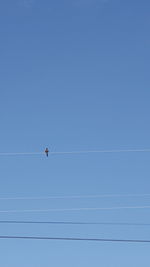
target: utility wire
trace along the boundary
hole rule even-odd
[[[150,152],[150,149],[125,149],[127,150],[122,149],[120,150],[86,150],[76,151],[72,151],[56,152],[49,152],[49,154],[81,154],[96,153],[124,153],[128,152],[126,153],[133,152]]]
[[[5,152],[7,153],[0,153],[0,156],[17,156],[21,155],[19,156],[28,155],[42,155],[43,153],[43,155],[46,153],[42,152],[21,152],[11,153],[7,152],[9,153]]]
[[[44,236],[46,237],[40,236],[0,236],[0,239],[16,239],[33,240],[44,240],[66,241],[79,241],[96,242],[114,242],[119,243],[117,242],[128,243],[150,243],[150,240],[130,239],[113,239],[90,238],[83,238],[65,237],[50,237]]]
[[[119,150],[89,150],[73,151],[61,151],[55,152],[49,151],[48,155],[57,155],[61,154],[59,155],[68,154],[81,154],[98,153],[125,153],[136,152],[134,153],[139,152],[150,152],[150,149],[121,149]],[[46,153],[44,152],[19,152],[11,153],[7,152],[5,153],[1,152],[0,155],[1,156],[11,156],[28,155],[41,155]]]
[[[59,196],[49,196],[33,197],[0,197],[0,200],[40,200],[57,199],[83,199],[106,198],[125,197],[150,197],[150,194],[103,194],[99,195],[81,195]]]
[[[113,210],[118,210],[135,209],[150,209],[150,206],[119,206],[117,207],[95,207],[77,208],[66,208],[46,209],[30,209],[14,210],[0,210],[0,213],[35,213],[52,212],[67,212],[86,211],[95,211],[102,210],[100,211]]]
[[[150,226],[150,223],[137,223],[121,222],[82,222],[66,221],[18,221],[12,220],[14,221],[2,220],[4,221],[0,221],[0,224],[42,224],[59,225],[98,225],[115,226]]]

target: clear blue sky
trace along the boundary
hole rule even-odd
[[[27,152],[42,151],[47,145],[51,151],[62,151],[100,149],[109,149],[150,148],[150,78],[149,74],[150,60],[150,0],[51,0],[0,0],[0,7],[0,148],[0,152]],[[0,157],[0,197],[64,195],[111,194],[149,193],[150,181],[150,153],[140,154],[105,154],[50,156],[47,160],[45,156]],[[79,267],[114,267],[149,266],[149,257],[150,245],[58,242],[44,241],[30,241],[0,240],[0,265],[4,267],[46,267],[50,266]],[[150,232],[148,227],[82,226],[16,226],[0,225],[0,235],[32,235],[63,236],[109,238],[127,238],[150,239]],[[51,220],[58,220],[123,222],[150,222],[149,210],[124,210],[120,211],[61,212],[29,214],[0,214],[0,219]],[[0,201],[0,210],[11,209],[91,207],[104,207],[138,205],[150,205],[150,198],[133,198],[117,198],[88,200],[10,201]]]

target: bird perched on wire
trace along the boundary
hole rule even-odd
[[[46,157],[47,156],[48,158],[48,156],[49,151],[47,147],[45,150]]]

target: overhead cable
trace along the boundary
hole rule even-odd
[[[49,155],[54,155],[77,154],[81,154],[98,153],[128,153],[132,152],[136,153],[143,152],[150,152],[150,149],[116,149],[114,150],[87,150],[71,151],[54,151],[56,152],[49,151]],[[43,152],[2,152],[1,151],[0,156],[12,156],[34,155],[45,155],[45,152],[41,151]]]
[[[0,153],[0,156],[17,156],[21,155],[19,156],[28,155],[40,155],[44,154],[43,155],[46,153],[42,152],[16,152],[12,153],[14,152],[10,153],[12,152],[8,153],[10,152],[6,153],[8,152],[4,153],[6,152],[2,153],[4,152]]]
[[[62,225],[97,225],[114,226],[150,226],[150,223],[138,223],[122,222],[90,222],[68,221],[17,221],[15,220],[11,221],[6,220],[2,220],[1,219],[0,224],[39,224]]]
[[[96,153],[122,153],[137,152],[150,152],[150,149],[122,149],[118,150],[88,150],[74,151],[70,151],[54,152],[49,152],[49,154],[61,154],[59,155],[64,154],[81,154]]]
[[[120,206],[116,207],[93,207],[75,208],[66,208],[42,209],[26,209],[18,210],[14,209],[10,210],[0,210],[0,213],[36,213],[53,212],[68,212],[85,211],[99,211],[115,210],[138,209],[150,209],[150,206]]]
[[[150,243],[150,240],[138,239],[117,239],[109,238],[111,239],[99,238],[83,238],[65,237],[56,237],[38,236],[8,236],[2,235],[1,237],[0,235],[0,239],[16,239],[33,240],[40,240],[63,241],[79,241],[96,242],[114,242],[119,243],[117,242],[126,243]]]
[[[146,193],[148,194],[108,194],[92,195],[79,195],[57,196],[47,196],[35,197],[31,196],[23,197],[0,197],[0,200],[40,200],[57,199],[83,199],[106,198],[115,198],[120,197],[124,198],[129,197],[150,197],[150,194]]]

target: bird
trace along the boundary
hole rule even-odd
[[[48,158],[48,156],[49,151],[47,147],[45,150],[46,157],[47,156]]]

